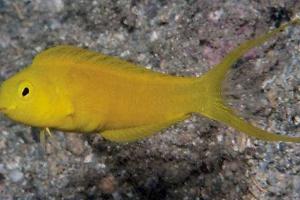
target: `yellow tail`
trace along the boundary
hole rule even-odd
[[[285,29],[287,26],[292,25],[300,24],[300,19],[295,19],[265,34],[241,44],[241,45],[236,48],[229,53],[219,64],[206,74],[200,78],[202,87],[204,82],[206,86],[205,93],[208,96],[206,100],[206,105],[199,108],[198,112],[203,115],[215,120],[222,122],[233,127],[238,130],[256,138],[268,141],[276,141],[293,142],[300,143],[300,137],[290,137],[276,134],[265,131],[254,126],[247,122],[243,119],[236,115],[226,104],[222,97],[222,83],[225,78],[227,73],[230,69],[232,65],[248,51],[253,48],[262,44],[269,39]]]

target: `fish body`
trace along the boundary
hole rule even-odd
[[[268,33],[242,44],[232,51],[214,68],[200,78],[190,77],[179,77],[158,73],[118,58],[71,46],[57,46],[38,54],[31,65],[7,80],[0,87],[0,110],[13,120],[37,127],[58,129],[68,131],[87,132],[99,132],[106,138],[113,141],[124,142],[137,140],[153,134],[181,120],[188,118],[191,113],[196,113],[224,123],[250,135],[264,140],[275,141],[300,142],[300,138],[294,138],[270,133],[255,127],[239,117],[227,106],[222,96],[221,86],[226,74],[232,65],[250,49],[261,44],[268,39],[284,29],[287,25],[298,23],[298,19]]]
[[[197,105],[199,89],[193,86],[199,85],[199,80],[195,78],[177,77],[154,72],[115,57],[105,55],[70,46],[58,46],[42,53],[35,58],[34,63],[2,84],[1,91],[2,95],[11,93],[2,91],[15,91],[15,88],[20,88],[17,92],[21,93],[21,89],[27,85],[30,87],[31,97],[22,101],[22,95],[17,95],[16,100],[12,100],[9,95],[6,99],[4,96],[1,100],[8,99],[6,102],[2,101],[5,105],[16,103],[18,106],[10,105],[10,107],[15,107],[6,113],[9,117],[17,121],[36,126],[43,127],[48,127],[70,131],[91,132],[140,126],[168,121],[191,113],[195,110],[193,105]],[[21,103],[26,105],[20,108]],[[30,110],[35,107],[38,110]]]
[[[150,73],[147,71],[138,72],[129,69],[132,67],[138,67],[133,65],[125,71],[118,69],[112,69],[103,61],[103,68],[107,67],[111,69],[102,69],[98,66],[90,66],[91,69],[81,73],[84,66],[80,65],[76,66],[72,69],[71,76],[67,80],[72,92],[70,94],[74,108],[76,124],[81,123],[82,131],[87,132],[98,130],[115,129],[134,127],[157,123],[170,120],[175,117],[184,115],[188,112],[192,112],[192,106],[178,106],[185,103],[192,103],[194,92],[191,86],[196,83],[194,79],[182,78],[163,75],[156,73]],[[113,65],[122,65],[123,61],[113,57],[106,60]],[[74,83],[80,83],[80,86],[78,86]]]

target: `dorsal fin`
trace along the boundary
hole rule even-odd
[[[83,67],[87,64],[88,65],[94,65],[98,67],[103,67],[112,69],[117,70],[123,70],[129,72],[151,73],[156,75],[163,76],[167,75],[157,72],[155,72],[137,64],[132,63],[128,61],[120,59],[120,58],[103,54],[73,46],[65,45],[61,45],[48,49],[44,51],[39,54],[34,58],[32,66],[36,66],[49,65],[53,66],[56,65],[82,65]]]

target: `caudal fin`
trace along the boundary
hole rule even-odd
[[[276,141],[289,142],[300,143],[300,137],[291,137],[283,135],[279,135],[274,133],[268,132],[254,126],[248,122],[236,115],[231,109],[226,106],[225,107],[223,102],[216,102],[215,104],[214,111],[208,117],[222,122],[233,127],[234,128],[250,136],[252,136],[258,139],[264,140],[267,141]]]
[[[233,50],[216,66],[213,69],[203,76],[200,79],[201,84],[205,83],[206,87],[206,95],[208,96],[206,106],[200,108],[198,112],[210,118],[224,123],[233,127],[238,130],[256,138],[268,141],[276,141],[293,142],[300,143],[300,137],[290,137],[276,134],[265,131],[254,126],[238,116],[233,112],[231,108],[227,107],[225,102],[222,97],[222,83],[225,78],[228,71],[230,70],[231,66],[247,52],[251,49],[262,44],[269,39],[284,30],[287,26],[292,25],[300,24],[300,19],[295,19],[283,25],[278,28],[274,29],[267,33],[251,40],[246,41]]]

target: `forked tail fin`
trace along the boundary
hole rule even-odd
[[[293,142],[300,143],[300,137],[290,137],[276,134],[265,131],[254,126],[244,120],[234,113],[226,104],[222,97],[222,83],[225,78],[227,73],[230,69],[232,65],[248,51],[253,48],[262,44],[269,39],[285,29],[287,26],[292,25],[300,24],[300,19],[295,19],[283,25],[278,28],[274,29],[267,33],[258,37],[247,41],[231,51],[221,62],[210,71],[199,79],[202,85],[204,82],[206,86],[206,91],[205,95],[208,95],[206,106],[200,108],[199,113],[210,118],[224,123],[233,127],[238,130],[256,138],[268,141],[276,141]]]
[[[219,102],[216,102],[214,106],[213,113],[212,111],[209,115],[205,115],[208,117],[222,122],[250,136],[252,136],[258,139],[264,140],[267,141],[276,141],[289,142],[300,143],[300,137],[291,137],[283,135],[279,135],[274,133],[268,132],[254,126],[237,115],[229,108],[225,106],[223,101]]]

